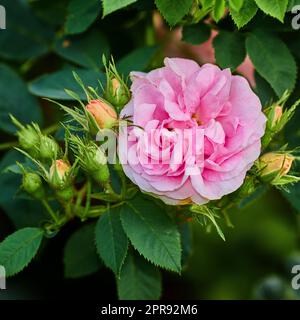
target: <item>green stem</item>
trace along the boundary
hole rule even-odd
[[[91,198],[91,192],[92,190],[91,185],[91,181],[89,178],[87,181],[87,189],[86,200],[86,204],[84,212],[84,216],[85,218],[90,208]]]
[[[57,225],[59,222],[59,220],[56,214],[52,209],[49,204],[47,200],[44,199],[40,201],[42,202],[42,203],[53,220]]]

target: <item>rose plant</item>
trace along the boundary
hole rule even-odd
[[[128,59],[115,63],[113,58],[103,54],[100,68],[89,70],[66,67],[60,75],[54,74],[53,79],[73,73],[74,80],[65,81],[67,89],[60,87],[57,96],[54,89],[38,93],[43,79],[37,79],[30,84],[30,91],[46,98],[46,104],[59,106],[65,116],[54,126],[43,131],[37,120],[28,121],[12,110],[9,114],[18,142],[11,144],[18,152],[18,160],[3,167],[3,173],[22,177],[18,196],[41,206],[43,214],[38,223],[19,229],[0,242],[0,264],[5,267],[8,276],[12,276],[24,269],[36,255],[43,241],[49,241],[75,220],[79,225],[78,229],[69,239],[64,248],[65,275],[71,277],[80,277],[98,271],[102,263],[115,274],[120,299],[158,299],[162,292],[160,268],[180,274],[187,262],[187,231],[190,221],[197,221],[208,230],[213,227],[222,239],[227,239],[222,224],[230,225],[230,209],[255,198],[261,189],[272,186],[284,192],[295,187],[300,178],[292,171],[298,159],[298,148],[287,144],[284,131],[291,124],[299,101],[292,93],[296,79],[296,64],[285,43],[275,35],[252,28],[250,20],[256,19],[258,26],[263,12],[283,22],[293,4],[286,1],[276,10],[265,1],[183,0],[178,8],[168,1],[155,0],[157,10],[153,15],[153,25],[147,29],[148,39],[169,37],[175,41],[161,43],[159,51],[152,46],[150,63],[141,68],[139,59],[135,57],[131,66]],[[74,50],[68,39],[60,39],[59,54],[85,67],[91,62]],[[104,16],[123,7],[111,1],[102,0]],[[260,48],[267,58],[276,45],[280,55],[263,63],[255,48]],[[143,7],[143,1],[123,1],[125,6],[132,3],[133,8]],[[98,82],[91,85],[89,77],[93,74]],[[163,19],[174,29],[169,31]],[[286,65],[279,65],[281,55]],[[249,27],[249,33],[238,30]],[[175,56],[172,47],[177,41]],[[84,44],[79,44],[80,50],[84,50]],[[255,80],[254,72],[260,74]]]

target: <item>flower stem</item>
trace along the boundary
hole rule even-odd
[[[49,204],[47,200],[44,199],[40,201],[42,202],[42,203],[53,220],[57,225],[59,222],[59,220],[56,214],[52,209]]]

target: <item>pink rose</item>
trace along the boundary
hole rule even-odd
[[[177,58],[165,58],[165,66],[147,73],[135,72],[131,73],[132,85],[132,99],[124,108],[121,113],[122,118],[131,119],[133,125],[128,127],[127,132],[121,129],[119,137],[119,155],[125,174],[143,191],[157,196],[169,204],[185,204],[191,202],[201,204],[217,199],[238,189],[242,184],[246,174],[260,154],[261,144],[260,140],[264,133],[266,118],[261,110],[261,104],[258,98],[251,89],[246,79],[240,76],[233,76],[229,69],[221,70],[216,66],[207,63],[201,67],[195,61]]]

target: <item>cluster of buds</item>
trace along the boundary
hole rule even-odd
[[[29,154],[36,159],[46,162],[50,162],[57,158],[61,151],[60,147],[55,140],[51,137],[44,135],[41,131],[38,125],[34,123],[26,125],[27,126],[22,125],[16,118],[11,115],[12,121],[18,129],[17,133],[19,144],[23,150],[24,150]]]
[[[293,163],[296,159],[291,153],[282,151],[284,152],[270,152],[265,154],[260,157],[258,163],[259,175],[262,181],[269,183],[276,186],[282,186],[290,183],[294,183],[300,180],[300,178],[289,174]]]

